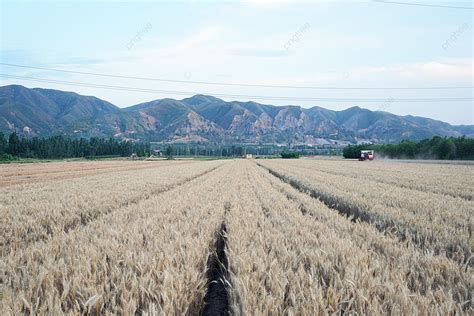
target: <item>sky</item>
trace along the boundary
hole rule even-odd
[[[339,111],[354,106],[400,114],[429,117],[455,124],[474,124],[473,101],[438,101],[444,98],[473,98],[473,18],[472,1],[401,1],[396,3],[388,1],[275,1],[257,0],[235,1],[140,1],[126,2],[100,1],[0,1],[0,63],[71,71],[168,80],[164,81],[109,77],[0,65],[0,85],[19,84],[32,88],[37,87],[65,90],[98,97],[121,107],[162,98],[181,99],[194,94],[222,95],[223,100],[255,101],[267,104],[283,105],[318,106]],[[96,85],[146,89],[147,91],[127,91],[115,88],[102,89]],[[245,86],[189,83],[189,81],[240,84]],[[461,87],[461,89],[392,89],[397,88],[430,88],[434,87]],[[406,102],[398,99],[435,99],[428,102]],[[280,87],[264,87],[247,85],[268,85]]]

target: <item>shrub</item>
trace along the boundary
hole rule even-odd
[[[5,154],[0,154],[0,161],[2,162],[13,161],[18,160],[18,158],[10,154],[3,153]]]
[[[300,154],[296,152],[284,152],[280,154],[283,159],[298,159],[300,156]]]

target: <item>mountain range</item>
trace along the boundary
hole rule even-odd
[[[381,142],[395,142],[405,139],[417,140],[434,136],[461,136],[474,137],[474,125],[453,126],[447,123],[427,118],[411,116],[398,116],[384,111],[372,111],[358,107],[353,107],[340,111],[329,110],[321,107],[303,108],[295,105],[281,106],[261,104],[254,102],[227,102],[215,97],[203,95],[197,95],[180,100],[162,99],[121,108],[93,96],[84,96],[73,92],[36,88],[32,89],[17,85],[0,86],[0,131],[7,133],[15,131],[24,136],[47,136],[60,134],[75,137],[113,137],[131,140],[162,141],[176,142],[263,143],[323,144],[348,142],[355,143],[364,141]]]

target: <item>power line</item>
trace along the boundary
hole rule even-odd
[[[45,67],[29,66],[16,64],[4,63],[0,62],[0,65],[14,67],[50,71],[75,74],[96,76],[114,78],[138,80],[154,81],[175,83],[196,84],[226,86],[252,87],[267,88],[303,89],[335,90],[436,90],[459,89],[473,89],[474,86],[461,86],[439,87],[354,87],[306,86],[277,85],[259,84],[233,83],[202,81],[179,80],[159,78],[155,78],[132,76],[128,76],[112,74],[77,71]]]
[[[426,4],[420,3],[399,2],[393,1],[377,0],[373,0],[373,2],[390,4],[403,5],[415,6],[430,7],[440,8],[457,9],[474,10],[474,8],[472,7],[455,6],[447,5]]]
[[[123,91],[167,94],[188,96],[200,94],[196,92],[148,89],[133,87],[119,86],[66,81],[41,78],[18,76],[0,73],[0,77],[37,82],[44,82],[51,83],[74,86],[78,86]],[[217,97],[234,98],[268,100],[291,101],[310,101],[333,102],[387,102],[387,99],[381,98],[383,99],[341,98],[327,98],[305,97],[268,96],[254,95],[222,94],[220,93],[209,93],[209,94]],[[396,99],[390,98],[390,102],[449,102],[470,101],[474,99],[471,97],[464,97],[462,98],[416,98]]]

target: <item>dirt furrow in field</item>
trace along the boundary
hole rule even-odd
[[[212,252],[208,258],[207,265],[207,270],[206,277],[208,281],[207,284],[207,289],[203,304],[202,315],[226,315],[230,314],[230,308],[228,286],[230,279],[228,271],[229,263],[227,256],[227,228],[225,222],[222,222],[216,234],[213,247]]]

